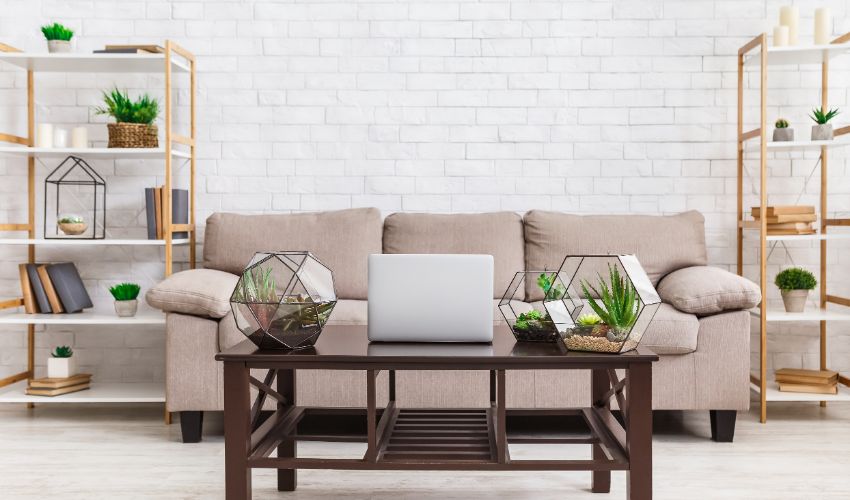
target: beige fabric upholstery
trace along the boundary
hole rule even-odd
[[[166,317],[166,397],[168,411],[184,411],[219,410],[223,409],[223,365],[213,358],[218,351],[217,338],[218,322],[214,320],[181,314],[169,313]]]
[[[658,354],[685,354],[693,352],[697,349],[698,341],[698,335],[700,326],[699,321],[695,315],[682,312],[667,304],[662,302],[647,330],[642,337],[641,344],[650,348]]]
[[[173,274],[146,292],[145,299],[149,305],[165,312],[173,312],[211,318],[221,318],[230,312],[229,300],[238,280],[237,276],[229,273],[212,269],[192,269]]]
[[[285,250],[309,250],[334,272],[335,289],[339,298],[350,299],[367,299],[367,266],[369,254],[381,253],[383,228],[379,211],[373,207],[318,213],[248,215],[215,213],[207,219],[204,248],[204,266],[236,274],[240,273],[256,251]]]
[[[699,315],[708,315],[731,310],[751,309],[761,302],[761,294],[758,285],[747,279],[719,268],[706,266],[693,266],[677,270],[664,277],[658,284],[657,289],[660,297],[682,311]]]
[[[707,263],[704,228],[704,217],[698,212],[692,211],[670,216],[626,215],[575,215],[553,212],[534,210],[525,215],[525,241],[526,269],[531,270],[557,270],[566,255],[603,254],[636,254],[653,284],[657,284],[664,275],[687,266],[703,265]],[[526,290],[529,296],[537,284],[528,282]]]
[[[516,272],[522,270],[524,266],[523,229],[521,217],[512,212],[476,214],[449,214],[445,215],[431,214],[396,213],[387,217],[384,224],[383,251],[390,254],[405,253],[445,253],[468,254],[488,254],[494,256],[494,298],[501,298]],[[518,299],[525,298],[520,292]]]

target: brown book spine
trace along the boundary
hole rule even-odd
[[[824,379],[812,377],[788,376],[777,375],[775,378],[777,383],[810,385],[833,385],[838,383],[838,376],[828,379]]]
[[[56,396],[84,390],[90,388],[90,384],[86,382],[81,384],[61,388],[51,389],[27,388],[26,392],[28,395],[51,396]]]
[[[64,309],[58,296],[53,286],[47,271],[47,265],[42,265],[37,268],[37,272],[40,278],[51,306],[53,313],[63,313]]]
[[[815,206],[799,205],[791,205],[789,206],[767,206],[766,212],[768,217],[777,215],[800,214],[815,214]],[[759,217],[760,213],[760,207],[752,207],[751,214],[755,217]]]
[[[790,214],[788,215],[782,215],[770,216],[766,217],[767,223],[770,224],[784,223],[805,222],[813,222],[817,221],[817,214]]]
[[[157,187],[154,192],[155,198],[155,209],[156,229],[156,233],[157,239],[163,239],[162,222],[162,187]]]
[[[76,374],[71,377],[65,378],[50,378],[32,379],[29,383],[29,387],[35,389],[56,389],[90,382],[91,378],[91,374]]]
[[[19,272],[23,299],[25,312],[28,314],[33,314],[37,312],[36,300],[29,279],[26,267],[26,264],[19,264]]]
[[[837,394],[838,390],[837,385],[817,385],[797,384],[779,383],[779,390],[783,392],[809,393],[822,394]]]

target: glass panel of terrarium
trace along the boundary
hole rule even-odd
[[[560,300],[556,300],[554,301],[548,301],[543,304],[551,319],[556,325],[561,332],[565,331],[567,327],[571,327],[575,324],[569,310],[564,302]]]
[[[660,306],[660,302],[658,303],[646,305],[642,307],[638,317],[632,328],[630,339],[638,343],[641,341],[642,337]]]
[[[245,335],[250,336],[257,332],[262,330],[255,316],[247,304],[234,302],[231,305],[235,321],[238,329]]]
[[[329,301],[336,300],[336,297],[333,285],[333,279],[331,271],[318,261],[312,258],[308,258],[304,262],[298,272],[299,278],[308,293],[314,300],[321,301]]]
[[[518,288],[523,284],[526,273],[522,272],[517,272],[514,276],[512,280],[505,291],[499,303],[501,307],[501,305],[507,304],[513,300],[516,295]]]
[[[251,260],[246,267],[250,267],[259,264],[268,259],[271,255],[270,253],[262,252],[258,252],[254,254]]]
[[[618,258],[622,266],[635,288],[638,295],[645,304],[660,303],[660,298],[648,276],[635,255],[623,255]]]

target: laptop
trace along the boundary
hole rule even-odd
[[[368,267],[368,337],[370,341],[403,342],[491,342],[493,338],[493,283],[494,263],[492,255],[418,254],[374,254],[369,256]]]

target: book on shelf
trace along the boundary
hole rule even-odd
[[[830,370],[820,370],[800,369],[782,368],[775,371],[775,378],[777,382],[782,383],[802,384],[823,385],[833,385],[838,383],[838,372]]]
[[[799,223],[814,222],[818,219],[816,214],[791,214],[787,215],[779,215],[766,217],[767,224],[788,223]],[[760,220],[759,216],[754,219]]]
[[[32,314],[37,312],[37,307],[36,298],[31,285],[27,271],[27,264],[19,264],[19,271],[22,293],[24,307],[26,314]]]
[[[155,205],[155,192],[156,188],[145,188],[146,223],[147,227],[147,238],[150,240],[154,240],[158,239],[157,234],[157,229]]]
[[[155,221],[156,225],[155,229],[156,235],[156,239],[163,239],[162,228],[162,187],[158,187],[154,189],[154,196],[155,200],[154,203]]]
[[[785,383],[779,382],[779,390],[782,392],[809,393],[822,394],[838,394],[838,389],[837,384],[828,385],[810,384],[805,384]]]
[[[90,382],[84,382],[79,384],[58,388],[43,388],[27,387],[26,392],[27,395],[47,396],[49,397],[62,395],[88,389],[90,388]]]
[[[790,205],[786,206],[770,206],[766,207],[767,217],[771,217],[783,215],[810,214],[815,214],[815,207],[806,205]],[[760,207],[752,207],[751,213],[754,218],[760,217]]]
[[[164,239],[163,226],[164,199],[163,192],[164,186],[152,188],[145,188],[146,212],[147,231],[148,239]],[[173,224],[188,224],[189,220],[189,195],[188,190],[182,189],[172,189],[171,207],[172,221]],[[182,239],[190,237],[187,232],[176,232],[172,234],[174,239]]]
[[[131,49],[140,50],[144,53],[163,53],[165,49],[161,46],[153,44],[112,44],[110,45],[105,45],[103,50],[108,51],[128,50]]]
[[[25,264],[29,282],[36,300],[37,312],[42,313],[52,313],[52,309],[44,287],[38,272],[38,267],[44,264],[32,263]]]
[[[46,270],[53,287],[61,302],[65,312],[70,313],[80,312],[84,309],[94,307],[91,299],[87,292],[77,269],[75,265],[71,262],[63,262],[46,266]]]
[[[81,373],[65,378],[43,378],[30,380],[28,386],[35,389],[58,389],[90,382],[92,374]]]
[[[63,313],[64,311],[62,304],[54,288],[47,270],[48,265],[39,265],[37,268],[37,272],[41,283],[44,289],[49,302],[52,313],[56,314]]]
[[[143,49],[137,48],[121,48],[119,49],[110,49],[94,50],[93,53],[96,54],[151,54],[151,52]]]

